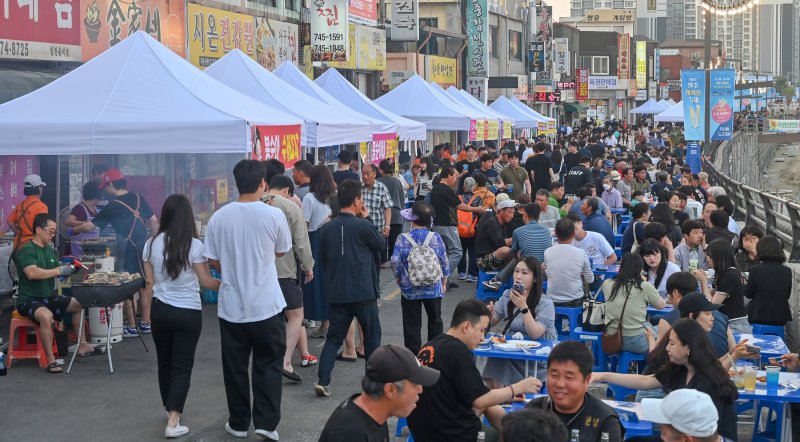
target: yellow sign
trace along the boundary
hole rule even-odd
[[[215,61],[234,49],[239,49],[252,58],[255,56],[254,41],[254,17],[242,14],[206,7],[189,2],[187,20],[188,24],[189,50],[189,61],[196,66],[202,68],[208,67]]]
[[[482,119],[476,121],[476,133],[477,131],[476,141],[480,141],[485,139],[484,138],[485,129],[487,121]]]
[[[638,89],[643,89],[647,87],[647,45],[646,41],[636,41],[636,81]]]
[[[378,70],[382,71],[386,69],[386,43],[385,30],[348,23],[349,40],[348,59],[345,61],[334,61],[324,62],[327,66],[339,69],[349,69]]]
[[[311,58],[311,45],[306,45],[303,52],[304,56],[303,57],[303,70],[305,74],[309,79],[314,80],[314,73],[313,64]]]
[[[513,137],[512,129],[512,125],[510,121],[505,120],[504,122],[503,120],[503,139],[512,139]]]
[[[325,65],[338,69],[357,69],[357,37],[356,39],[357,31],[357,25],[353,23],[348,23],[348,43],[349,45],[347,53],[348,60],[344,61],[329,61],[325,62]]]
[[[359,152],[364,162],[367,162],[369,159],[369,143],[367,142],[363,142],[359,143]]]
[[[491,140],[497,140],[499,137],[499,121],[497,120],[489,120],[488,123],[488,139]]]
[[[426,79],[430,82],[437,82],[444,90],[451,85],[455,86],[457,82],[456,61],[455,59],[430,55],[425,56],[426,72]]]
[[[390,159],[394,158],[398,155],[399,151],[398,146],[398,142],[397,138],[392,140],[387,140],[386,143],[386,158]]]
[[[227,204],[229,197],[228,188],[228,184],[227,179],[223,178],[224,179],[216,179],[216,204]]]

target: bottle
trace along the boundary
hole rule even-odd
[[[699,262],[699,252],[697,248],[693,248],[695,249],[690,249],[689,254],[689,263],[688,268],[690,271],[697,270]]]
[[[609,442],[609,435],[607,432],[603,432],[601,435],[601,442]]]
[[[580,433],[578,429],[572,429],[571,432],[570,442],[579,442],[580,437]]]
[[[479,430],[477,438],[477,442],[484,442],[486,441],[486,437],[485,432]]]
[[[110,248],[107,247],[105,253],[105,257],[111,257],[111,253]]]
[[[7,370],[5,365],[4,362],[5,355],[1,352],[0,353],[0,376],[4,376],[7,374]]]

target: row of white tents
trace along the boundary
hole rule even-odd
[[[654,120],[657,122],[684,122],[684,112],[682,102],[675,103],[673,99],[656,101],[655,99],[651,99],[640,106],[630,111],[631,114],[649,114],[654,115]]]
[[[522,129],[538,127],[553,120],[534,111],[515,98],[501,97],[488,107],[464,91],[451,87],[446,90],[416,75],[375,101],[370,100],[334,69],[329,69],[314,82],[290,63],[285,63],[273,72],[269,72],[239,50],[233,50],[202,72],[143,32],[138,32],[65,76],[35,91],[0,106],[0,152],[6,155],[35,154],[45,155],[182,153],[247,153],[251,149],[251,125],[302,125],[302,146],[318,147],[371,141],[374,134],[396,134],[401,141],[424,141],[429,131],[468,131],[475,120],[493,120]]]

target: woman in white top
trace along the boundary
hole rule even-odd
[[[669,252],[655,239],[649,238],[642,242],[636,252],[641,256],[644,261],[644,266],[647,276],[647,281],[651,284],[655,286],[662,298],[666,299],[666,282],[671,275],[681,271],[680,267],[668,259]]]
[[[311,334],[312,337],[324,337],[327,332],[329,311],[327,300],[324,293],[324,276],[319,257],[319,241],[318,228],[331,217],[331,209],[329,202],[335,193],[336,185],[329,169],[324,164],[313,166],[309,173],[310,183],[310,191],[304,196],[302,205],[304,218],[307,223],[310,243],[315,264],[313,270],[315,277],[308,283],[303,285],[304,297],[303,301],[304,311],[306,319],[323,321],[320,327]]]
[[[203,251],[203,243],[198,240],[191,203],[185,195],[176,194],[168,197],[164,203],[158,235],[146,242],[143,254],[146,288],[153,298],[152,313],[152,334],[157,354],[159,386],[163,404],[169,415],[165,432],[167,438],[179,437],[188,433],[188,427],[180,425],[180,419],[188,392],[195,352],[202,327],[202,314],[198,280],[202,286],[214,290],[219,290],[220,281],[211,277]]]

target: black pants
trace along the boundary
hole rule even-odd
[[[252,406],[252,421],[256,429],[274,431],[279,423],[282,392],[282,373],[286,342],[285,316],[282,312],[270,318],[261,321],[245,323],[233,323],[220,318],[223,375],[229,412],[229,424],[236,431],[247,431],[251,422],[250,387],[250,378],[247,370],[252,352],[252,365],[251,369],[253,401]]]
[[[477,278],[478,276],[477,256],[475,254],[475,237],[468,238],[460,237],[463,254],[457,266],[458,274],[465,273]],[[453,280],[455,275],[450,275]]]
[[[380,346],[381,336],[381,329],[376,300],[348,303],[330,303],[330,323],[325,342],[320,358],[318,375],[320,385],[329,385],[331,381],[331,376],[335,363],[337,352],[343,343],[353,319],[356,318],[363,329],[364,335],[365,358],[368,360],[373,351]]]
[[[182,413],[190,385],[190,381],[194,362],[195,352],[202,328],[202,311],[198,310],[174,307],[154,298],[151,311],[152,327],[152,335],[157,354],[158,376],[159,387],[163,405],[167,411],[173,410]]]
[[[387,245],[388,255],[386,250],[381,255],[381,261],[384,262],[390,261],[393,254],[396,241],[398,237],[402,232],[402,224],[391,224],[389,234],[387,238]]]
[[[427,342],[443,333],[443,322],[441,316],[441,298],[414,300],[408,300],[404,297],[401,297],[401,303],[403,326],[404,343],[406,347],[416,355],[420,351],[422,344],[421,337],[422,315],[422,308],[424,307],[427,317]]]

